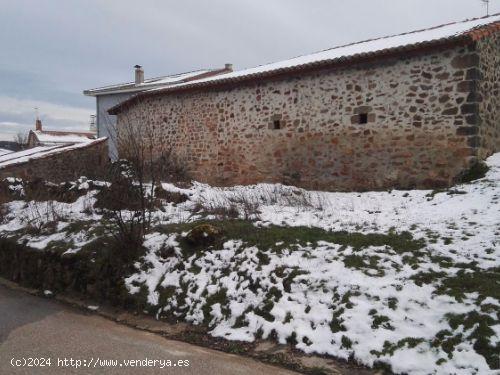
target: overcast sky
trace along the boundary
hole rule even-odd
[[[231,62],[238,69],[289,58],[351,42],[424,28],[454,21],[484,16],[487,12],[481,0],[185,0],[0,0],[0,139],[10,139],[19,131],[25,131],[33,126],[35,114],[34,107],[38,107],[45,128],[64,129],[87,129],[90,115],[95,112],[95,99],[83,96],[82,91],[86,89],[133,80],[133,64],[144,65],[146,78],[204,68],[222,67],[226,62]],[[500,0],[490,0],[490,14],[500,12]]]

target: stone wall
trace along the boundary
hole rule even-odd
[[[478,144],[477,119],[478,108],[474,80],[477,73],[478,58],[474,44],[388,58],[377,62],[293,75],[282,78],[243,84],[238,86],[147,97],[123,111],[118,117],[118,131],[129,126],[146,128],[153,134],[154,150],[158,153],[171,149],[185,163],[195,179],[217,185],[249,184],[260,182],[280,182],[311,188],[331,190],[358,190],[391,188],[436,187],[449,185],[476,157]],[[491,105],[498,109],[498,102]]]
[[[498,33],[491,37],[483,39],[478,42],[477,50],[479,54],[478,71],[478,81],[479,79],[477,100],[478,106],[478,142],[480,142],[478,156],[483,159],[495,152],[500,151],[500,34]]]
[[[7,166],[0,169],[0,179],[11,177],[16,177],[29,180],[41,179],[54,182],[61,182],[75,180],[81,176],[85,176],[89,178],[102,178],[105,172],[109,160],[108,156],[107,139],[95,141],[84,147],[66,150],[24,162]]]

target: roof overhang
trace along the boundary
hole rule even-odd
[[[177,84],[186,83],[195,80],[201,79],[226,73],[230,71],[226,67],[221,69],[216,69],[196,71],[192,73],[199,73],[183,79],[175,83],[156,83],[154,82],[137,85],[132,82],[120,85],[105,86],[100,88],[85,90],[83,91],[83,95],[95,97],[103,95],[110,95],[128,93],[139,93],[144,91],[166,87]],[[161,80],[170,76],[166,76],[164,77],[155,78],[148,80]],[[181,76],[186,74],[184,72]]]
[[[155,88],[161,87],[161,85],[148,85],[148,87],[147,88],[143,87],[137,87],[125,89],[98,89],[84,90],[83,93],[85,96],[89,96],[94,97],[105,95],[110,95],[128,93],[136,93]]]
[[[199,82],[195,81],[190,83],[168,87],[158,90],[153,90],[142,91],[109,109],[108,113],[112,115],[117,115],[125,108],[139,102],[143,98],[148,97],[192,91],[217,90],[235,88],[243,84],[250,84],[261,81],[268,80],[274,80],[296,74],[301,75],[326,70],[334,70],[344,68],[355,68],[365,64],[371,64],[385,60],[401,57],[401,53],[404,52],[406,56],[418,55],[430,51],[462,45],[466,45],[474,41],[468,36],[460,36],[453,39],[449,39],[411,45],[374,52],[360,54],[329,60],[319,61],[287,68],[282,68],[270,71],[231,78],[220,78],[204,82]]]

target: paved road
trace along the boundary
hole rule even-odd
[[[223,353],[180,342],[165,339],[154,334],[140,331],[124,326],[94,315],[87,315],[58,303],[0,286],[0,374],[163,374],[271,374],[294,374],[288,371],[262,364],[251,359]],[[121,367],[79,368],[58,366],[58,359],[77,360],[105,359],[122,361],[136,359],[169,360],[178,365],[180,359],[185,366],[189,360],[189,367],[158,367],[153,368],[137,367]],[[12,359],[30,358],[51,358],[51,366],[42,368],[26,367],[14,367],[10,364]]]

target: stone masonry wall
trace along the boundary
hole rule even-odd
[[[87,147],[63,151],[40,158],[31,160],[27,162],[11,165],[0,169],[0,179],[11,177],[21,178],[28,180],[42,179],[47,181],[56,182],[62,182],[74,180],[81,176],[85,176],[89,178],[102,178],[108,162],[108,156],[107,141],[103,140],[92,144]]]
[[[477,98],[479,115],[478,120],[479,149],[478,156],[483,159],[495,152],[500,151],[500,34],[497,33],[491,37],[483,39],[478,42],[477,48],[479,55],[478,72],[479,78],[478,93]]]
[[[243,85],[233,88],[180,93],[149,97],[123,111],[118,118],[118,132],[125,126],[146,126],[154,135],[154,150],[159,153],[170,149],[185,163],[195,179],[217,185],[249,184],[260,182],[281,182],[310,188],[330,190],[356,190],[447,186],[470,164],[477,152],[477,134],[476,129],[477,105],[468,102],[475,91],[470,79],[477,70],[477,53],[472,45],[389,59],[380,62],[321,71]]]

